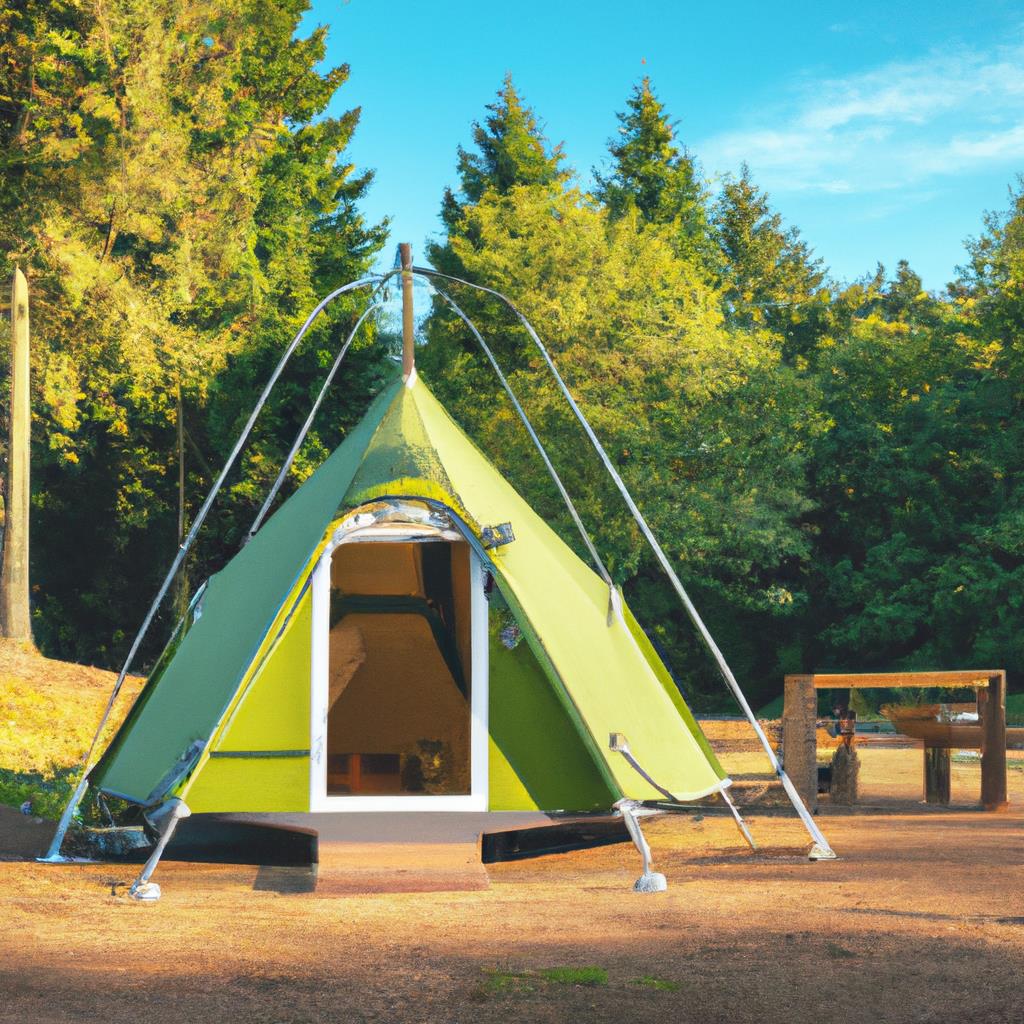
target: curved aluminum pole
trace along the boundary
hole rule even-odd
[[[467,326],[485,354],[542,459],[552,480],[556,486],[599,573],[607,585],[614,591],[614,584],[588,533],[576,508],[549,458],[545,449],[490,349],[475,325],[447,293],[433,285],[433,290],[445,301]]]
[[[320,391],[285,460],[264,502],[250,528],[243,543],[247,543],[258,531],[280,489],[284,482],[298,452],[308,433],[340,366],[360,327],[372,312],[381,308],[381,303],[369,305],[359,317],[346,339],[326,377]]]
[[[693,624],[709,649],[724,680],[747,717],[764,749],[774,772],[779,779],[815,845],[811,852],[812,859],[832,859],[835,854],[824,835],[817,826],[797,791],[779,761],[725,658],[675,572],[671,563],[589,423],[571,394],[547,350],[529,321],[505,295],[493,289],[450,275],[426,268],[414,267],[413,272],[428,278],[439,278],[468,286],[496,297],[512,311],[530,336],[547,365],[563,395],[623,498],[633,517],[675,590]]]
[[[61,862],[60,848],[75,811],[85,793],[93,754],[127,674],[157,611],[207,516],[220,489],[233,466],[273,388],[298,345],[322,310],[337,297],[350,291],[374,284],[381,284],[395,273],[390,272],[348,283],[333,291],[316,306],[289,344],[271,375],[217,479],[211,488],[186,537],[182,542],[133,642],[113,689],[98,727],[82,764],[82,773],[75,790],[63,812],[56,832],[46,855],[42,860]]]

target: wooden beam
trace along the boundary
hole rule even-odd
[[[878,673],[818,673],[796,674],[784,676],[787,683],[791,680],[807,680],[816,689],[943,687],[954,688],[987,687],[991,678],[1002,675],[1005,680],[1004,670],[979,669],[947,671]]]

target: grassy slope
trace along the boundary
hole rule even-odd
[[[74,774],[90,743],[116,679],[114,672],[44,658],[34,651],[12,641],[0,640],[0,803],[16,806],[30,799],[35,815],[57,817],[67,797]],[[131,676],[126,681],[107,730],[108,737],[123,718],[142,684],[142,680]]]

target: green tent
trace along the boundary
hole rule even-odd
[[[415,374],[388,387],[344,442],[202,591],[183,629],[89,777],[99,791],[151,809],[179,797],[194,812],[290,812],[370,809],[603,810],[622,800],[694,799],[722,790],[729,782],[670,676],[625,604],[552,530],[476,448]],[[611,734],[627,737],[631,759],[611,747]]]

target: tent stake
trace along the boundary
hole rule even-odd
[[[161,887],[149,880],[174,832],[180,819],[190,816],[191,812],[183,800],[174,797],[149,816],[151,821],[155,819],[160,822],[160,835],[157,843],[138,876],[129,889],[129,896],[140,901],[155,901],[161,897]]]
[[[641,877],[634,883],[634,891],[642,893],[662,892],[667,890],[667,881],[665,875],[651,870],[651,853],[649,845],[640,827],[637,813],[642,804],[637,800],[623,799],[616,802],[613,806],[621,815],[632,840],[642,858],[643,870]]]

